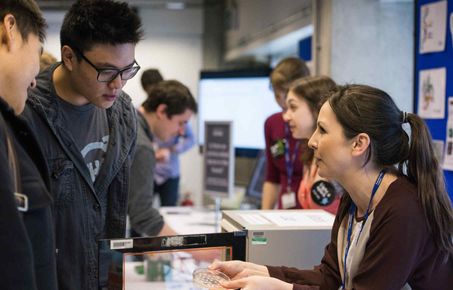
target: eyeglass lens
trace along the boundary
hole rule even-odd
[[[119,74],[122,80],[128,80],[134,77],[138,71],[140,67],[138,66],[132,66],[134,67],[127,68],[123,70],[119,70],[111,69],[112,70],[107,69],[99,70],[98,81],[105,82],[109,82],[115,79]]]

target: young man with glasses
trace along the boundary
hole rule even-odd
[[[104,238],[121,238],[125,235],[130,166],[136,138],[136,114],[129,96],[121,90],[126,82],[134,76],[140,68],[135,59],[135,46],[143,35],[140,18],[126,3],[109,0],[80,0],[73,4],[65,16],[60,34],[62,61],[51,66],[37,77],[37,88],[30,91],[25,116],[37,134],[50,171],[51,191],[54,201],[54,219],[56,234],[56,252],[59,289],[93,290],[105,285],[107,270],[102,265],[98,268],[99,255],[96,240]]]

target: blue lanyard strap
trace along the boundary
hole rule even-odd
[[[344,260],[344,268],[341,289],[345,289],[346,276],[347,270],[346,271],[347,263],[347,259],[350,247],[352,234],[353,222],[356,209],[356,206],[353,201],[349,209],[348,225],[347,236],[347,243],[345,251]],[[365,213],[363,223],[356,241],[358,241],[360,237],[362,231],[369,215],[370,211],[371,204],[376,192],[380,185],[386,172],[386,169],[381,170],[373,187],[368,205],[367,209]]]
[[[292,154],[290,159],[290,148],[289,144],[290,142],[290,138],[288,125],[289,124],[285,123],[285,143],[284,141],[285,147],[285,163],[287,175],[287,192],[291,192],[292,184],[292,178],[294,171],[294,167],[295,161],[298,151],[299,145],[299,141],[296,141],[294,148],[294,150]]]

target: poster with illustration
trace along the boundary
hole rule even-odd
[[[446,136],[444,154],[443,168],[446,170],[453,170],[453,97],[449,97],[448,102],[448,116],[446,130]]]
[[[447,1],[439,1],[434,3],[426,4],[421,6],[420,15],[420,53],[426,53],[443,51],[445,50],[447,18]]]
[[[435,68],[437,69],[421,70],[419,74],[418,115],[423,118],[430,119],[443,119],[445,116],[445,103],[446,81],[446,68]]]

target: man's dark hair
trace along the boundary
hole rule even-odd
[[[141,80],[141,84],[143,89],[148,93],[152,86],[153,86],[162,81],[163,81],[163,78],[158,69],[147,69],[142,73]]]
[[[143,35],[142,24],[139,16],[127,3],[110,0],[79,0],[73,4],[65,16],[60,33],[60,38],[61,46],[67,45],[72,48],[81,53],[91,49],[95,44],[106,44],[113,45],[129,43],[137,44]]]
[[[47,25],[37,4],[34,0],[1,0],[0,5],[0,18],[3,22],[4,17],[8,14],[13,14],[17,22],[17,26],[22,38],[26,41],[28,40],[28,36],[32,33],[39,37],[40,42],[44,43],[46,34],[45,31]]]
[[[166,113],[169,119],[174,115],[182,114],[188,109],[197,114],[197,104],[193,96],[188,88],[184,85],[178,81],[174,80],[168,80],[166,81],[162,81],[155,85],[149,92],[148,97],[142,105],[146,112],[155,112],[160,104],[164,104],[167,106]]]

